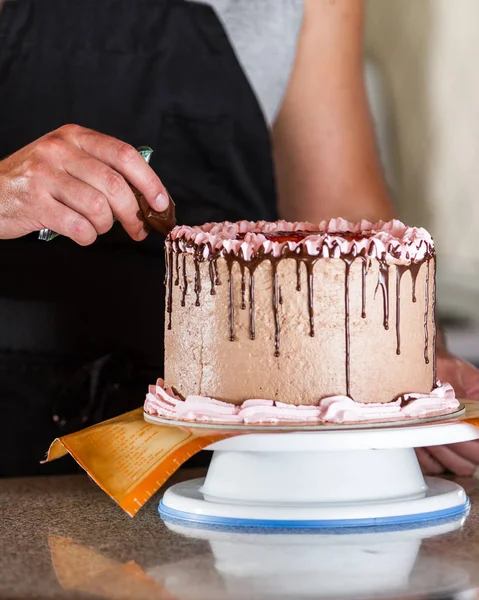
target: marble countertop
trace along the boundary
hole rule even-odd
[[[66,599],[109,598],[113,599],[210,600],[329,598],[451,599],[464,600],[479,597],[479,481],[468,479],[458,480],[472,499],[472,510],[462,527],[450,523],[436,530],[416,530],[391,534],[343,535],[272,535],[266,536],[192,530],[188,535],[172,531],[162,522],[157,513],[158,495],[131,519],[85,476],[28,478],[0,480],[0,538],[1,548],[0,599]],[[175,479],[197,477],[199,472],[183,471]]]

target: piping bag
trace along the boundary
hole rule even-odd
[[[155,211],[150,206],[143,195],[134,188],[132,188],[139,205],[140,209],[137,214],[138,218],[144,222],[146,228],[156,231],[166,236],[176,225],[175,205],[169,193],[168,194],[169,204],[167,209],[162,212]],[[137,149],[144,159],[149,164],[153,150],[145,145]]]
[[[159,212],[152,209],[145,198],[137,189],[130,185],[131,188],[138,202],[140,209],[136,215],[144,224],[144,226],[147,231],[151,230],[156,231],[166,236],[176,226],[175,205],[168,191],[169,204],[167,209],[163,212]],[[50,241],[60,235],[49,229],[44,229],[39,232],[38,238],[43,241]],[[149,146],[142,146],[136,149],[143,157],[148,164],[154,151]]]

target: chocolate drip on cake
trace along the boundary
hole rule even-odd
[[[234,341],[235,338],[234,333],[234,286],[232,270],[233,266],[233,261],[227,261],[229,276],[229,326],[230,338],[229,336],[230,341]]]
[[[386,330],[390,329],[389,328],[389,266],[385,259],[384,255],[379,261],[379,275],[376,290],[381,286],[383,297],[383,308],[384,314],[383,325]]]
[[[315,261],[311,260],[305,260],[306,269],[307,275],[308,297],[308,308],[309,316],[310,334],[309,332],[310,337],[315,337],[314,311],[314,267]]]
[[[278,273],[277,269],[278,263],[276,260],[272,260],[271,263],[272,267],[273,283],[273,310],[275,329],[275,356],[279,358],[280,352],[280,332],[279,309],[279,294]]]
[[[399,355],[401,354],[401,344],[400,329],[401,297],[400,292],[401,280],[404,274],[409,268],[409,266],[401,265],[397,265],[396,268],[396,354]]]
[[[367,263],[368,259],[364,256],[361,256],[362,262],[362,305],[361,316],[363,319],[366,318],[366,285]]]
[[[255,266],[250,266],[249,271],[249,304],[250,326],[250,339],[253,340],[255,339],[255,285],[254,274]]]
[[[425,346],[424,349],[424,357],[426,364],[429,364],[429,333],[428,329],[429,305],[429,289],[430,267],[430,261],[429,258],[426,262],[426,272],[425,295],[425,302],[424,325]]]
[[[350,390],[350,305],[349,298],[350,276],[350,272],[351,266],[355,259],[354,255],[349,257],[344,257],[343,260],[345,264],[345,280],[344,293],[345,315],[345,362],[346,366],[345,370],[346,380],[346,395],[351,397]]]
[[[174,251],[175,257],[175,267],[176,275],[174,283],[175,286],[179,286],[180,280],[179,258],[179,253],[178,246],[176,243],[172,246],[172,250]]]
[[[434,259],[433,268],[433,277],[432,300],[432,308],[431,306],[432,314],[433,340],[432,339],[433,357],[433,388],[437,388],[437,380],[436,357],[436,344],[437,340],[436,319],[436,263]],[[428,264],[429,267],[429,261]]]
[[[199,259],[196,254],[193,258],[195,270],[194,286],[194,290],[196,297],[195,305],[200,307],[200,295],[202,287],[201,284],[201,279]]]
[[[241,309],[244,310],[246,309],[246,301],[245,297],[246,293],[246,285],[245,270],[245,266],[244,262],[240,262],[241,276]]]
[[[208,265],[210,281],[210,295],[214,295],[216,294],[215,285],[215,274],[213,260],[210,260]]]
[[[166,251],[166,278],[167,298],[166,307],[168,318],[168,322],[167,327],[170,331],[172,327],[172,308],[173,304],[172,300],[173,288],[173,252],[171,248]]]
[[[312,404],[331,394],[347,395],[358,402],[387,402],[381,390],[392,389],[396,398],[408,390],[430,393],[430,378],[436,378],[431,351],[435,343],[434,292],[435,261],[433,244],[426,233],[391,224],[356,233],[345,231],[325,232],[275,231],[275,224],[258,224],[258,230],[251,230],[249,224],[226,224],[174,230],[166,244],[166,338],[170,356],[164,377],[183,394],[193,392],[241,402],[241,391],[237,390],[235,375],[224,361],[232,356],[223,349],[228,340],[238,341],[239,354],[232,351],[243,371],[253,374],[252,393],[266,398],[296,403]],[[292,382],[287,363],[295,352],[298,357],[305,355],[301,372],[304,382]],[[373,363],[377,358],[388,362],[388,373],[383,383],[372,379],[376,371]],[[277,378],[282,391],[278,397],[276,377],[263,377],[278,368]],[[395,275],[395,295],[389,289],[391,267]],[[405,286],[405,271],[411,272],[411,291]],[[204,319],[210,333],[206,337],[199,335]],[[220,290],[220,272],[230,285]],[[182,318],[172,322],[172,310],[178,310]],[[424,353],[422,339],[415,332],[424,326]],[[298,402],[296,388],[307,391]],[[390,316],[395,319],[395,331],[390,326]],[[215,373],[208,366],[213,364],[219,364]],[[337,285],[341,299],[337,303]]]
[[[409,265],[409,269],[411,274],[412,284],[412,301],[414,304],[417,300],[416,293],[416,284],[418,275],[423,264],[423,262],[418,262],[420,263],[412,263]]]
[[[301,266],[302,262],[301,259],[296,258],[296,280],[297,278],[296,289],[297,291],[301,291]]]
[[[248,293],[249,309],[249,338],[254,341],[256,336],[255,275],[258,266],[266,262],[271,264],[271,302],[274,330],[274,357],[280,357],[281,333],[280,307],[287,301],[288,296],[279,282],[278,266],[283,259],[293,259],[295,263],[296,281],[294,285],[297,291],[302,292],[301,270],[304,263],[306,278],[307,317],[309,321],[309,337],[315,337],[315,265],[324,255],[341,259],[345,264],[344,299],[345,379],[346,395],[351,397],[351,300],[350,296],[351,268],[357,259],[361,261],[361,318],[366,319],[368,274],[373,259],[378,261],[378,277],[374,297],[381,288],[383,313],[383,328],[388,331],[390,311],[389,280],[390,265],[384,252],[377,258],[371,259],[373,250],[369,247],[358,252],[354,244],[350,253],[341,252],[341,245],[338,240],[330,241],[327,252],[320,246],[316,255],[309,254],[305,245],[298,246],[293,250],[285,243],[277,256],[261,247],[246,260],[241,252],[213,250],[211,246],[183,240],[181,244],[176,239],[167,246],[166,255],[167,272],[165,280],[167,291],[166,309],[168,314],[168,331],[171,327],[173,304],[173,286],[180,286],[180,273],[179,254],[182,253],[182,273],[181,306],[185,306],[188,293],[188,282],[186,253],[190,254],[193,262],[195,306],[200,306],[202,287],[201,263],[208,261],[209,295],[216,295],[216,286],[221,284],[217,261],[221,258],[226,262],[229,278],[229,341],[237,340],[235,319],[236,309],[246,310]],[[429,365],[429,311],[433,309],[433,349],[436,340],[434,311],[435,303],[434,285],[432,291],[434,304],[429,309],[430,293],[430,262],[435,250],[429,247],[425,259],[407,264],[396,264],[396,299],[395,308],[396,338],[396,354],[401,355],[401,304],[405,301],[401,296],[401,283],[404,273],[410,271],[412,284],[412,303],[416,302],[416,284],[422,265],[426,264],[424,331],[424,361]],[[290,241],[300,242],[310,232],[279,232],[275,234],[263,234],[268,239],[279,242]],[[342,232],[337,237],[351,241],[363,239],[367,235]],[[235,269],[239,269],[239,307],[235,307]],[[401,258],[395,247],[387,250],[394,259]],[[434,361],[434,385],[436,376],[436,366]],[[434,261],[434,283],[435,279],[435,265]]]
[[[218,267],[217,262],[217,257],[216,259],[215,257],[210,260],[212,261],[215,274],[215,284],[216,286],[220,286],[221,285],[221,281],[219,275]]]
[[[183,254],[183,259],[182,263],[183,271],[183,287],[181,305],[183,308],[186,304],[186,297],[188,288],[188,284],[186,268],[186,256],[187,255]]]

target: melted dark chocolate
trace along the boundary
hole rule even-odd
[[[228,261],[229,283],[229,319],[230,341],[234,341],[235,338],[234,333],[234,285],[232,271],[233,265],[233,261]]]
[[[195,276],[194,281],[194,291],[196,296],[195,305],[200,307],[200,295],[202,287],[201,284],[200,263],[197,257],[194,257]]]
[[[173,304],[172,300],[173,288],[173,253],[172,248],[168,249],[166,254],[167,258],[167,263],[166,276],[167,282],[166,286],[167,290],[167,297],[166,308],[168,316],[168,322],[167,327],[170,331],[172,327],[172,308]]]
[[[426,272],[425,295],[425,305],[424,326],[425,340],[424,357],[426,364],[429,364],[429,333],[428,328],[429,306],[429,289],[430,267],[430,263],[429,258],[426,263]]]
[[[175,253],[174,251],[175,257],[175,268],[176,272],[175,283],[174,281],[175,286],[179,286],[180,279],[179,260],[179,252],[177,247]]]
[[[214,259],[211,259],[213,263],[215,274],[215,285],[217,286],[221,285],[221,281],[219,275],[218,267],[216,258],[212,258]]]
[[[400,305],[401,301],[400,290],[401,280],[403,275],[409,268],[409,266],[397,265],[396,268],[396,354],[399,355],[401,354],[401,349],[400,326]]]
[[[255,340],[255,272],[258,265],[265,261],[270,261],[272,273],[272,307],[275,332],[274,337],[274,356],[280,356],[280,340],[281,336],[279,306],[283,304],[283,296],[278,276],[278,263],[285,258],[293,258],[296,262],[296,289],[301,292],[301,263],[305,265],[307,280],[307,293],[310,336],[315,336],[314,307],[314,266],[321,255],[311,256],[301,247],[292,252],[286,246],[278,258],[261,250],[248,261],[232,253],[226,254],[212,252],[210,247],[205,260],[204,246],[197,246],[192,243],[185,244],[194,250],[192,257],[195,269],[194,288],[196,298],[195,305],[199,306],[202,289],[200,263],[209,260],[210,295],[215,295],[215,286],[221,284],[218,269],[217,260],[221,255],[227,263],[229,278],[229,340],[235,341],[234,281],[233,268],[235,263],[239,265],[241,276],[241,309],[246,309],[246,286],[248,285],[250,333],[250,339]],[[434,256],[434,251],[429,249],[425,259],[418,263],[412,263],[407,266],[397,265],[396,273],[396,353],[400,355],[401,349],[400,322],[401,306],[401,295],[400,291],[402,276],[406,271],[410,271],[412,280],[412,301],[416,303],[416,282],[422,264],[427,264],[426,279],[424,329],[425,340],[424,361],[429,364],[429,339],[428,320],[430,284],[430,261]],[[368,268],[371,260],[365,249],[359,256],[354,248],[351,253],[340,257],[345,264],[345,284],[344,293],[345,315],[345,365],[346,393],[350,397],[350,274],[351,266],[357,258],[361,259],[362,298],[361,317],[366,318],[366,289]],[[171,329],[172,299],[172,286],[180,284],[179,246],[176,240],[166,251],[167,274],[165,280],[167,291],[166,309],[168,314],[168,329]],[[389,329],[389,266],[384,255],[379,260],[379,273],[375,293],[381,288],[383,299],[383,327]],[[264,234],[268,238],[279,242],[292,241],[300,241],[312,233],[299,231]],[[183,254],[182,268],[183,284],[181,304],[184,307],[188,290],[186,266],[186,254]],[[372,234],[357,234],[345,232],[340,236],[350,241],[368,238]],[[435,315],[433,314],[433,348],[436,340]],[[436,366],[434,361],[434,386],[436,383]],[[331,251],[339,243],[334,240],[331,245]],[[435,308],[435,295],[433,290],[433,312]],[[246,278],[246,269],[248,269],[248,284]],[[173,283],[174,269],[177,273]],[[434,279],[436,272],[434,263]]]
[[[250,324],[250,339],[253,340],[255,339],[255,286],[254,273],[255,267],[250,266],[249,271],[249,302]]]
[[[343,260],[345,264],[345,288],[344,292],[345,312],[345,365],[346,387],[346,395],[351,397],[350,390],[350,314],[349,293],[350,271],[351,265],[354,261],[354,257],[344,257]]]
[[[300,259],[296,259],[296,275],[297,279],[296,288],[297,291],[301,291],[301,266],[302,262]]]
[[[245,269],[245,265],[244,263],[240,263],[241,275],[241,309],[244,310],[246,309],[246,284]]]
[[[275,260],[271,262],[273,274],[273,311],[275,327],[275,357],[279,357],[280,353],[280,332],[279,309],[279,299],[278,276],[277,267],[278,261]]]
[[[419,263],[411,263],[409,267],[410,273],[411,273],[412,285],[412,302],[416,302],[417,301],[416,294],[416,284],[418,275],[423,263],[421,262]]]
[[[376,292],[379,287],[381,287],[383,296],[383,308],[384,312],[383,323],[384,328],[387,330],[389,329],[389,266],[385,259],[384,255],[379,261],[379,273],[378,282],[376,288]]]
[[[150,229],[158,232],[166,236],[169,234],[176,225],[175,206],[170,196],[169,197],[169,203],[168,207],[165,211],[161,212],[156,211],[151,208],[144,196],[135,190],[133,190],[140,208],[136,216],[144,223],[146,230]]]
[[[310,337],[315,337],[314,311],[314,266],[316,261],[305,261],[307,275],[308,297],[308,309],[309,315],[310,333]]]
[[[213,260],[210,260],[208,265],[209,269],[210,285],[210,292],[211,296],[216,294],[215,285],[215,278],[214,265]]]
[[[362,305],[361,316],[362,318],[366,318],[366,285],[367,263],[367,257],[363,256],[362,257]]]
[[[186,256],[187,255],[183,254],[183,262],[182,260],[183,266],[183,288],[182,295],[181,306],[184,307],[186,303],[186,298],[188,287],[187,275],[186,270]]]
[[[434,390],[437,386],[436,349],[436,339],[437,335],[436,322],[436,262],[434,258],[433,271],[433,279],[432,302],[432,308],[431,306],[432,314],[433,336],[432,344],[433,354],[433,388]]]

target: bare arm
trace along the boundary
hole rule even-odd
[[[287,220],[306,220],[315,222],[339,216],[355,222],[365,218],[374,221],[380,219],[388,220],[395,216],[382,175],[376,148],[363,77],[362,33],[363,17],[363,0],[306,0],[304,20],[292,77],[279,115],[273,129],[273,143],[278,189],[280,215]]]

